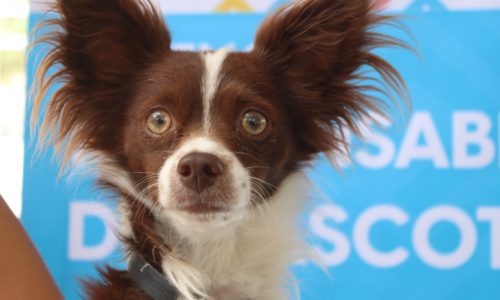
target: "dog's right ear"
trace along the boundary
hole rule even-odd
[[[162,15],[150,1],[126,0],[57,0],[53,9],[60,16],[44,23],[42,28],[51,30],[48,34],[42,31],[43,35],[36,43],[47,43],[52,47],[41,63],[38,71],[34,89],[36,93],[32,117],[32,129],[37,122],[42,100],[50,87],[57,83],[63,84],[45,106],[46,114],[40,131],[39,142],[53,144],[58,148],[66,139],[65,150],[65,161],[76,149],[102,150],[110,152],[118,144],[116,128],[120,125],[120,116],[123,112],[131,88],[141,73],[156,60],[162,58],[170,52],[171,37],[164,23]],[[55,71],[53,75],[48,75],[49,69]]]
[[[60,14],[61,19],[51,21],[61,27],[63,32],[54,33],[50,41],[55,43],[58,58],[65,68],[78,80],[95,82],[101,80],[106,81],[111,80],[115,77],[128,76],[156,56],[163,55],[169,50],[171,39],[162,17],[149,1],[125,0],[58,0],[54,9]]]
[[[375,27],[391,25],[399,27],[394,18],[381,15],[374,7],[372,0],[302,0],[287,3],[265,20],[256,34],[253,53],[267,64],[273,73],[287,106],[293,114],[293,124],[298,146],[308,159],[312,154],[334,150],[344,152],[346,142],[345,129],[359,134],[361,124],[365,121],[371,119],[372,113],[384,114],[392,104],[386,103],[393,93],[405,101],[406,88],[401,76],[389,63],[372,51],[381,47],[398,47],[409,48],[404,42],[380,32]]]

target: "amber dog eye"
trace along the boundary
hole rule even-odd
[[[171,124],[171,120],[170,115],[166,112],[162,110],[157,110],[150,114],[148,118],[147,119],[147,126],[149,131],[155,134],[160,135],[164,133],[170,128]]]
[[[267,125],[267,121],[264,115],[256,111],[247,111],[243,117],[242,122],[243,129],[248,133],[252,135],[258,135],[262,133],[266,129]]]

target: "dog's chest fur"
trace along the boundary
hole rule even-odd
[[[308,183],[307,178],[301,173],[291,174],[283,184],[281,189],[275,194],[267,205],[257,207],[248,215],[240,226],[223,228],[217,230],[209,234],[205,233],[178,240],[178,236],[174,236],[175,241],[169,238],[172,229],[168,226],[160,225],[159,229],[170,245],[176,245],[172,251],[182,259],[188,261],[195,269],[181,265],[174,266],[169,258],[165,259],[163,266],[166,272],[171,273],[175,276],[195,277],[209,287],[214,299],[288,299],[294,287],[287,286],[288,281],[291,277],[289,270],[290,265],[309,254],[298,228],[297,218],[307,197]]]

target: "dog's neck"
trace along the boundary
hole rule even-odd
[[[255,206],[247,216],[240,223],[188,237],[178,233],[168,220],[154,215],[145,207],[134,207],[130,209],[123,209],[124,219],[124,235],[130,234],[132,238],[124,238],[131,252],[138,252],[159,270],[163,272],[182,294],[206,294],[207,298],[222,299],[285,299],[290,296],[283,278],[291,278],[288,267],[307,253],[296,225],[298,214],[305,200],[308,182],[304,175],[298,173],[289,176],[267,203]],[[142,205],[132,201],[132,205]]]

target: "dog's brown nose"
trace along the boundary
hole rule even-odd
[[[188,188],[199,192],[213,185],[218,177],[224,172],[224,163],[219,158],[214,155],[206,153],[194,152],[183,157],[179,162],[177,167],[177,171],[180,176],[182,183]]]

